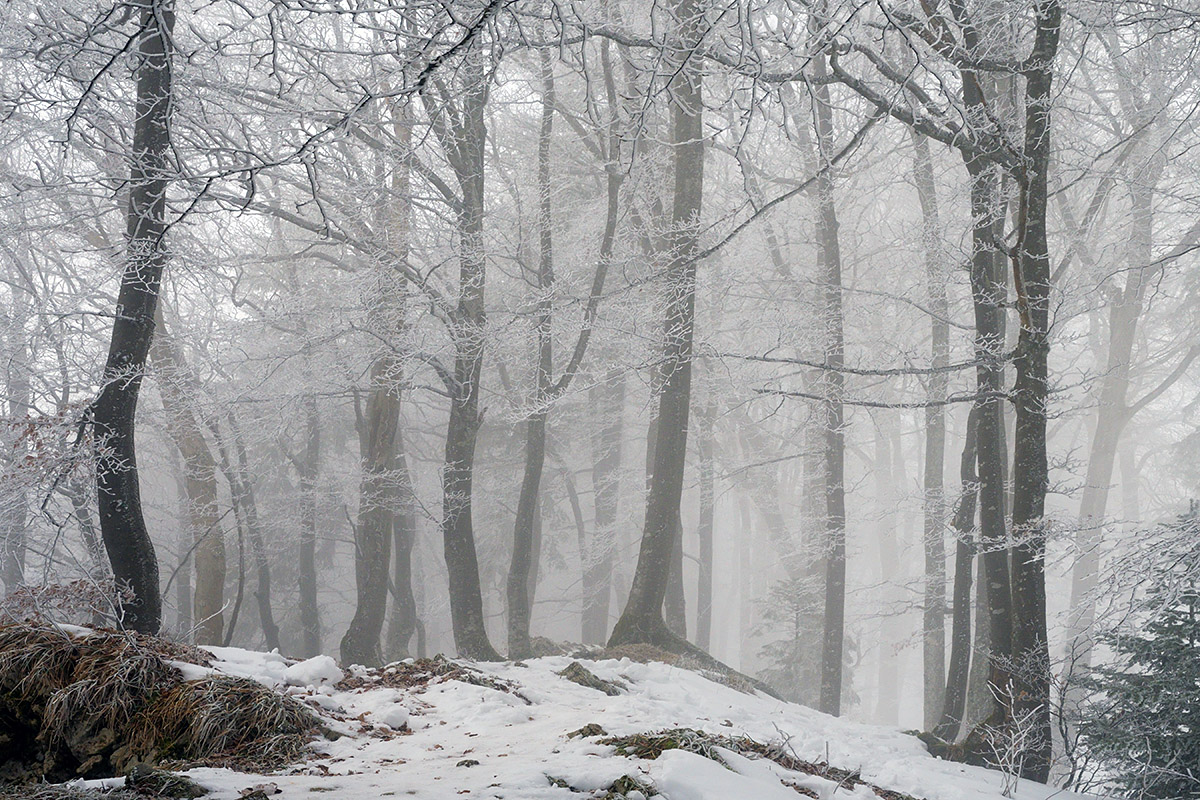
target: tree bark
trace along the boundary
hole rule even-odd
[[[401,368],[398,358],[389,350],[377,356],[370,369],[370,387],[363,421],[362,478],[360,484],[360,504],[355,536],[356,611],[340,643],[341,659],[344,663],[378,667],[382,662],[381,636],[386,613],[394,513],[389,502],[394,493],[389,491],[388,484],[395,479],[392,471],[396,460],[401,398],[396,372]],[[402,294],[404,287],[392,285],[399,280],[391,275],[381,275],[375,296],[376,302],[370,312],[375,319],[373,328],[395,323],[390,318],[397,294]]]
[[[976,370],[976,389],[981,398],[977,404],[977,458],[979,482],[980,538],[987,601],[986,614],[990,657],[989,682],[995,710],[1003,717],[1005,713],[1003,697],[1008,693],[1007,665],[1011,656],[1012,622],[1011,589],[1009,575],[1005,491],[1007,450],[1000,394],[1003,390],[1004,368],[1001,360],[1005,325],[1003,306],[1006,293],[1004,261],[997,255],[995,242],[999,242],[1003,220],[998,209],[998,179],[995,167],[975,159],[968,159],[966,164],[971,180],[972,243],[971,280],[976,332],[975,354],[980,363]]]
[[[586,644],[602,644],[607,634],[612,592],[612,575],[621,488],[621,461],[625,391],[625,379],[622,371],[614,370],[589,390],[590,405],[600,421],[600,430],[592,436],[594,520],[590,546],[580,554],[584,561],[582,574],[583,584],[582,641]]]
[[[232,469],[236,482],[235,501],[242,506],[256,572],[255,598],[267,650],[282,651],[278,626],[274,620],[271,595],[271,572],[261,525],[258,517],[256,498],[253,485],[249,477],[249,460],[243,437],[234,416],[230,413],[229,418],[234,444],[236,462]]]
[[[536,323],[537,352],[531,401],[533,410],[526,424],[525,463],[514,528],[514,546],[507,584],[509,657],[516,660],[531,657],[530,627],[534,586],[529,577],[533,569],[534,527],[546,449],[546,430],[550,399],[553,343],[552,330],[554,268],[552,227],[551,154],[554,112],[556,100],[551,52],[544,48],[539,53],[542,84],[542,112],[537,154],[539,203],[538,224],[540,257],[537,275],[538,297]]]
[[[704,142],[701,72],[692,54],[701,30],[702,10],[697,0],[677,0],[672,7],[677,28],[677,43],[666,53],[669,65],[674,176],[674,193],[669,244],[670,259],[665,271],[668,284],[664,330],[663,383],[659,398],[654,460],[639,555],[628,602],[609,639],[609,645],[645,643],[678,648],[682,643],[666,626],[662,610],[679,524],[690,406],[697,250],[703,194]]]
[[[844,364],[844,345],[840,246],[832,176],[827,168],[817,181],[818,239],[822,292],[822,316],[824,344],[822,383],[825,436],[825,600],[823,626],[820,711],[836,716],[840,714],[844,650],[846,562],[844,468],[844,411],[842,402],[844,379],[840,371]],[[813,57],[814,73],[818,83],[812,89],[819,163],[822,168],[829,166],[834,150],[832,108],[828,83],[828,56],[822,52]]]
[[[316,396],[307,393],[302,399],[305,421],[305,447],[301,457],[290,456],[299,476],[299,502],[300,534],[298,550],[298,577],[301,647],[301,657],[310,658],[322,653],[322,630],[317,593],[316,553],[317,533],[316,483],[319,475],[321,450],[320,425]]]
[[[930,403],[925,412],[924,521],[923,531],[925,570],[923,621],[924,727],[931,731],[941,717],[945,685],[945,656],[946,558],[944,536],[945,503],[943,481],[945,453],[945,407],[943,403],[948,393],[948,375],[945,371],[932,374],[929,378],[927,397]],[[929,296],[931,320],[931,365],[936,370],[946,367],[949,362],[949,332],[945,266],[942,254],[940,222],[932,160],[927,139],[913,130],[911,136],[914,146],[914,178],[922,214],[922,235],[925,253],[926,280]]]
[[[976,466],[978,412],[973,408],[968,418],[966,435],[960,465],[961,494],[953,522],[956,538],[950,661],[940,719],[931,730],[944,741],[955,741],[965,720],[971,649],[972,568],[974,557],[973,542],[978,493],[978,480]]]
[[[1043,783],[1048,780],[1051,758],[1050,664],[1047,639],[1044,518],[1048,476],[1046,444],[1046,412],[1048,399],[1049,301],[1051,274],[1046,225],[1051,144],[1051,93],[1062,15],[1058,0],[1036,1],[1037,29],[1026,75],[1023,169],[1020,178],[1022,198],[1016,262],[1019,308],[1023,319],[1015,358],[1016,376],[1013,392],[1016,420],[1014,458],[1012,589],[1014,618],[1012,650],[1016,676],[1013,712],[1018,721],[1027,717],[1035,735],[1021,768],[1023,776]]]
[[[8,431],[4,435],[7,460],[5,477],[0,485],[0,578],[4,582],[6,594],[10,594],[23,583],[28,539],[28,484],[22,473],[23,462],[28,457],[27,428],[31,411],[30,350],[26,327],[30,318],[31,296],[23,281],[12,280],[12,314],[6,370]]]
[[[410,643],[418,625],[417,608],[413,588],[412,557],[416,539],[417,525],[415,491],[404,448],[402,435],[397,436],[397,452],[393,471],[396,477],[393,487],[393,504],[392,583],[393,604],[389,618],[384,652],[387,661],[392,662],[408,657],[410,653]]]
[[[382,636],[390,583],[402,619],[416,618],[411,601],[411,576],[406,562],[411,549],[411,489],[401,442],[400,425],[404,364],[399,350],[407,322],[406,295],[407,283],[398,267],[409,259],[411,218],[410,179],[411,118],[407,104],[394,103],[391,108],[393,139],[401,154],[391,164],[390,201],[379,205],[377,224],[384,232],[386,256],[374,263],[365,293],[368,331],[382,344],[371,365],[365,415],[359,415],[359,404],[355,404],[362,462],[358,519],[355,531],[356,610],[339,646],[343,662],[375,666],[383,662]],[[406,647],[411,633],[400,642],[401,628],[409,623],[397,621],[395,646]],[[382,184],[384,163],[377,163],[379,180]],[[400,530],[402,517],[407,530]]]
[[[490,82],[479,52],[470,53],[460,70],[464,77],[463,98],[454,113],[449,113],[448,98],[425,98],[440,139],[461,190],[457,211],[459,271],[458,305],[450,327],[455,354],[442,480],[443,498],[442,535],[450,588],[451,619],[455,644],[459,657],[491,661],[501,659],[489,640],[485,623],[478,560],[473,531],[472,506],[475,453],[482,416],[479,405],[486,318],[484,299],[486,268],[484,237],[484,152],[486,137],[485,110]]]
[[[166,194],[169,180],[172,32],[174,20],[174,0],[149,0],[140,13],[141,29],[137,39],[136,92],[127,223],[126,263],[121,283],[101,392],[90,410],[96,442],[96,479],[101,533],[117,584],[131,593],[130,599],[116,598],[125,629],[156,634],[160,626],[162,608],[157,557],[142,512],[134,436],[137,401],[154,328],[155,311],[163,272],[168,256],[166,246]]]
[[[715,465],[714,427],[717,413],[715,403],[711,396],[699,415],[699,435],[697,441],[697,453],[699,465],[699,517],[697,526],[699,545],[699,570],[696,599],[697,618],[696,633],[696,644],[705,651],[710,651],[712,624],[714,584]]]

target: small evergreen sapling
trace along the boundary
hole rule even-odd
[[[1190,542],[1191,558],[1176,560],[1156,580],[1142,607],[1146,610],[1145,623],[1138,632],[1109,633],[1101,639],[1116,655],[1112,664],[1095,667],[1089,681],[1096,695],[1085,709],[1079,733],[1090,758],[1103,767],[1113,784],[1128,796],[1139,798],[1200,798],[1200,574],[1194,568],[1200,559],[1200,522],[1194,510],[1172,526]]]

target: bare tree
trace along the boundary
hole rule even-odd
[[[161,625],[162,605],[158,582],[158,562],[142,511],[134,438],[134,425],[139,391],[154,330],[155,311],[167,254],[166,196],[171,170],[169,155],[170,141],[172,34],[174,7],[172,0],[151,0],[139,9],[136,79],[137,85],[127,221],[127,260],[119,294],[101,392],[90,411],[98,446],[96,475],[102,536],[116,580],[130,589],[134,599],[122,604],[123,624],[130,629],[155,634]]]

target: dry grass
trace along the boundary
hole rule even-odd
[[[0,789],[0,800],[147,800],[147,795],[130,790],[120,789],[106,791],[53,785],[24,786],[19,789],[10,791]]]
[[[170,759],[198,763],[243,763],[271,769],[295,758],[319,726],[316,718],[296,701],[247,679],[216,677],[186,683],[168,659],[204,663],[208,658],[199,650],[148,637],[105,630],[77,636],[47,623],[0,624],[0,746],[9,758],[5,778],[61,778],[123,774],[132,765]]]
[[[609,696],[616,696],[621,694],[625,686],[620,681],[609,681],[602,679],[584,667],[577,661],[572,661],[566,668],[556,674],[576,684],[602,692]]]
[[[382,688],[399,688],[419,691],[430,685],[452,680],[492,689],[513,695],[530,704],[515,684],[489,676],[477,670],[449,659],[442,655],[394,663],[379,669],[372,669],[360,674],[350,675],[337,684],[337,688],[343,691]]]
[[[150,703],[130,722],[127,743],[131,753],[151,754],[154,761],[170,760],[193,763],[218,764],[247,771],[259,771],[277,769],[297,759],[319,726],[315,717],[298,701],[273,691],[252,680],[225,676],[215,676],[207,679],[176,684]]]
[[[613,746],[620,755],[651,760],[657,759],[664,751],[678,749],[697,754],[726,766],[717,749],[721,748],[753,758],[766,758],[791,771],[824,778],[851,790],[860,785],[866,787],[882,800],[919,800],[912,796],[875,786],[863,780],[858,772],[840,769],[827,764],[804,761],[790,752],[790,748],[780,744],[765,744],[747,737],[731,737],[685,728],[599,739],[599,743]],[[793,786],[800,794],[808,791]]]

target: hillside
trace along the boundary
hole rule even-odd
[[[398,664],[381,671],[355,667],[343,673],[328,656],[295,663],[274,654],[214,647],[211,665],[171,662],[189,681],[220,674],[252,678],[311,706],[334,734],[311,745],[316,752],[301,763],[268,776],[215,767],[192,768],[188,774],[217,800],[250,796],[289,799],[324,795],[346,800],[406,797],[434,800],[462,797],[525,800],[661,795],[664,800],[785,800],[798,797],[904,800],[990,800],[1001,797],[1005,779],[1001,773],[931,758],[917,739],[890,729],[837,720],[805,707],[747,693],[677,666],[620,659],[591,660],[549,656],[522,663],[469,663],[438,658]],[[1023,800],[1079,797],[1022,781],[1015,796]],[[80,788],[117,786],[121,779],[74,782]],[[594,682],[595,688],[569,681],[562,671],[584,682]]]

